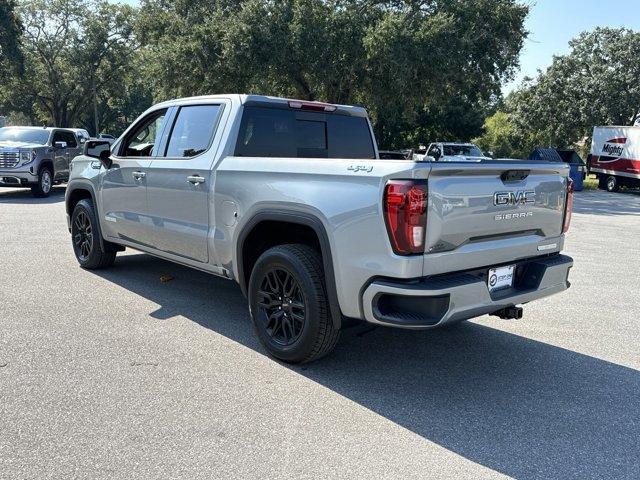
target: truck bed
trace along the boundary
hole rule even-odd
[[[562,227],[568,169],[565,164],[521,161],[490,161],[479,163],[449,163],[443,164],[396,160],[312,159],[228,157],[218,165],[216,177],[216,218],[227,218],[231,210],[238,212],[238,225],[217,223],[213,235],[216,245],[217,262],[237,275],[232,246],[245,221],[261,210],[289,210],[318,218],[326,231],[331,248],[337,295],[343,315],[363,319],[363,304],[353,300],[361,297],[363,287],[378,278],[415,279],[452,272],[457,272],[560,252],[563,247]],[[383,202],[385,187],[393,179],[413,179],[426,182],[428,194],[426,245],[424,254],[403,256],[394,254],[385,225]],[[535,192],[532,203],[496,206],[493,201],[497,192]],[[504,172],[526,172],[521,180],[501,179]],[[529,216],[496,220],[497,215],[510,216],[524,214]]]

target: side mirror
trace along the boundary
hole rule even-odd
[[[437,147],[433,149],[430,156],[434,158],[435,162],[436,161],[442,156],[441,150]]]
[[[111,146],[109,142],[101,140],[88,140],[84,145],[84,155],[89,157],[98,159],[105,167],[105,168],[109,169],[113,163],[110,157],[111,155]]]
[[[66,149],[67,147],[67,142],[62,141],[58,141],[54,143],[54,148],[59,149]]]

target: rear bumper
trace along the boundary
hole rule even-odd
[[[505,308],[522,304],[561,292],[569,288],[568,275],[573,263],[572,258],[564,255],[554,255],[516,262],[517,267],[513,287],[490,293],[487,284],[487,276],[488,268],[459,273],[435,276],[410,282],[405,282],[390,280],[376,280],[365,289],[362,298],[365,319],[372,323],[403,328],[420,329],[427,329],[496,312]]]

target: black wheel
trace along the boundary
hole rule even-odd
[[[619,190],[619,183],[616,177],[614,176],[608,176],[606,179],[606,190],[610,192],[615,192]]]
[[[75,255],[81,267],[88,269],[97,269],[109,267],[114,263],[117,252],[115,248],[107,242],[104,242],[104,248],[100,241],[97,220],[92,202],[87,199],[82,199],[75,207],[72,215],[71,224],[71,230],[73,247]]]
[[[261,342],[271,355],[286,362],[295,363],[303,363],[317,359],[329,353],[336,345],[340,332],[335,329],[331,316],[327,297],[321,258],[318,252],[306,245],[282,245],[270,249],[263,253],[254,266],[249,283],[249,300],[251,315],[256,332]]]
[[[43,198],[49,196],[53,183],[53,175],[51,169],[48,167],[42,167],[39,172],[37,183],[31,187],[32,193],[34,196]]]

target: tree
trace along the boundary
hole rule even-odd
[[[385,145],[404,146],[409,138],[420,138],[423,143],[452,136],[463,141],[479,134],[488,104],[499,95],[501,82],[512,78],[526,33],[523,27],[528,8],[511,1],[491,0],[453,2],[420,1],[404,2],[376,2],[385,12],[383,19],[370,29],[365,40],[368,53],[366,77],[368,81],[366,100],[375,122],[378,141]],[[425,128],[425,119],[433,118],[434,111],[440,119],[432,123],[432,128]]]
[[[111,4],[105,0],[29,0],[22,2],[20,11],[24,29],[22,49],[24,60],[24,70],[22,76],[15,76],[4,86],[5,96],[5,108],[17,111],[30,111],[33,119],[63,127],[76,126],[80,118],[93,111],[92,104],[95,95],[100,103],[105,91],[114,90],[123,85],[123,80],[132,73],[129,68],[136,51],[131,21],[134,10],[128,6]]]
[[[472,141],[477,144],[485,151],[493,152],[494,155],[499,158],[520,157],[527,156],[528,152],[519,151],[519,140],[514,122],[510,114],[499,110],[485,120],[483,126],[484,134]]]
[[[624,28],[598,28],[593,31],[583,33],[570,42],[571,51],[567,55],[554,57],[552,65],[534,81],[530,80],[506,99],[506,105],[511,113],[523,146],[530,149],[538,145],[565,147],[590,138],[594,125],[632,125],[640,116],[640,62],[640,34]]]
[[[525,35],[523,24],[528,9],[514,0],[399,1],[349,0],[282,0],[277,2],[261,0],[174,0],[143,0],[137,31],[147,55],[148,77],[153,79],[155,96],[162,99],[175,96],[234,91],[290,96],[312,100],[366,105],[372,117],[379,142],[385,147],[404,146],[424,136],[456,132],[456,136],[467,139],[480,133],[486,106],[499,92],[501,82],[512,76]],[[436,125],[434,116],[445,124]]]
[[[9,74],[18,74],[22,65],[22,57],[20,49],[20,40],[23,28],[21,21],[16,11],[16,4],[15,0],[0,0],[0,82],[4,82]]]

